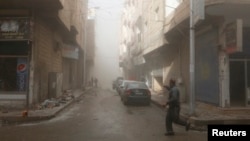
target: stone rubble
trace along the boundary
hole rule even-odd
[[[73,99],[74,99],[74,94],[73,96],[72,91],[65,91],[63,95],[57,98],[46,99],[45,101],[38,105],[37,105],[36,109],[39,110],[45,109],[48,108],[52,108],[60,106],[62,104],[64,104]]]

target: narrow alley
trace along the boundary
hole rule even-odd
[[[168,137],[164,136],[165,130],[164,122],[165,118],[165,112],[161,109],[152,104],[149,106],[132,105],[128,106],[123,105],[118,94],[114,91],[98,89],[93,89],[82,95],[79,100],[63,111],[56,117],[48,121],[24,124],[12,126],[5,126],[0,128],[0,141],[33,141],[31,140],[39,141],[87,141],[139,141],[164,141],[170,138],[174,141],[179,141],[184,139],[188,141],[192,141],[196,140],[203,141],[207,140],[206,132],[194,131],[191,130],[186,132],[184,127],[177,125],[173,125],[177,135]],[[12,136],[14,132],[16,136]]]

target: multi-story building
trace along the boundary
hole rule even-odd
[[[165,5],[165,1],[163,0],[151,0],[149,1],[145,1],[144,4],[144,9],[147,9],[147,12],[144,12],[142,16],[143,16],[144,21],[143,25],[144,29],[143,36],[143,46],[141,55],[145,60],[144,68],[143,66],[141,69],[144,70],[144,74],[142,75],[148,83],[148,84],[153,90],[157,91],[161,91],[164,80],[164,66],[166,55],[164,52],[166,41],[164,38],[163,30],[164,32],[163,24],[164,26]]]
[[[87,53],[86,58],[86,80],[90,86],[91,84],[91,80],[93,79],[92,77],[94,76],[93,71],[94,73],[95,57],[95,19],[88,19],[87,22],[87,32],[86,41],[87,39],[86,44],[87,44],[86,48],[87,46],[86,55]]]
[[[250,2],[241,0],[231,0],[227,1],[213,0],[205,0],[205,19],[199,22],[195,26],[195,85],[195,96],[197,101],[205,102],[214,105],[222,107],[245,107],[249,106],[249,78],[248,80],[249,56],[249,45],[247,40],[249,32],[249,17],[245,14],[249,12]],[[175,10],[171,16],[167,17],[165,31],[165,35],[170,44],[173,44],[180,49],[176,54],[176,59],[173,63],[179,62],[180,64],[178,68],[172,68],[173,71],[181,70],[182,77],[182,81],[186,88],[187,99],[189,96],[189,89],[190,85],[189,74],[189,60],[190,56],[189,51],[189,11],[190,11],[189,7],[190,3],[189,0],[184,0]]]
[[[205,0],[204,12],[205,19],[197,22],[194,27],[195,33],[195,62],[194,66],[195,78],[194,82],[195,88],[194,92],[196,101],[202,102],[221,107],[246,107],[250,105],[250,96],[249,87],[250,83],[249,67],[249,44],[248,40],[249,28],[249,18],[247,15],[250,5],[250,1],[240,0],[229,0],[225,1],[217,0]],[[141,14],[143,26],[142,34],[142,43],[136,45],[137,50],[143,50],[134,57],[128,56],[133,59],[129,70],[140,71],[135,73],[135,78],[139,80],[140,76],[145,76],[153,90],[161,90],[162,85],[167,83],[170,78],[175,78],[182,94],[183,101],[190,102],[190,34],[190,0],[166,0],[162,1],[143,1],[144,5],[147,10],[143,10]],[[129,38],[123,38],[122,45],[126,50],[128,54],[132,54],[130,41]],[[123,28],[129,30],[131,26],[127,26],[131,22],[125,20]],[[131,9],[128,8],[125,15],[133,15]],[[132,2],[128,1],[126,8],[131,6]],[[124,36],[132,38],[132,35],[124,34]],[[141,54],[144,59],[139,59]],[[143,60],[139,66],[139,60]]]
[[[130,0],[126,0],[125,3],[122,15],[121,33],[120,52],[120,66],[122,66],[123,70],[123,74],[125,77],[126,78],[130,79],[134,79],[135,75],[133,71],[132,60],[130,51],[135,41],[135,32],[133,29],[134,24],[135,22],[133,18],[133,14],[137,14],[135,12],[135,1]]]
[[[164,31],[163,27],[164,23],[164,0],[150,0],[138,1],[127,0],[125,4],[123,19],[122,37],[121,46],[123,53],[123,58],[125,58],[123,62],[123,69],[125,73],[126,78],[146,81],[149,86],[156,90],[161,90],[161,86],[163,81],[163,56],[156,55],[162,52],[161,49],[165,46]]]
[[[46,99],[60,96],[64,90],[79,88],[83,86],[83,58],[84,41],[83,43],[84,34],[83,32],[84,26],[84,21],[87,16],[87,0],[75,0],[71,1],[61,0],[39,0],[35,1],[31,0],[14,0],[10,1],[0,1],[0,29],[0,82],[0,102],[1,106],[10,106],[23,108],[23,107],[40,102]]]

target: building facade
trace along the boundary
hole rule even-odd
[[[163,60],[164,54],[157,55],[162,52],[161,49],[166,43],[163,32],[164,30],[163,26],[164,24],[165,6],[164,8],[165,0],[150,0],[138,1],[127,0],[125,4],[123,20],[121,50],[123,69],[125,73],[125,78],[130,79],[142,80],[146,82],[148,86],[155,90],[162,90],[161,86],[163,82]]]
[[[205,0],[205,20],[200,21],[195,27],[195,96],[197,101],[199,101],[222,107],[246,107],[249,105],[248,78],[248,46],[247,35],[248,37],[248,19],[245,13],[248,11],[249,6],[249,2],[243,1],[227,1]],[[181,77],[187,91],[187,98],[189,98],[189,57],[190,59],[189,50],[189,40],[184,36],[188,37],[189,31],[189,8],[185,5],[189,5],[189,1],[183,1],[176,9],[172,16],[168,17],[168,20],[165,21],[169,23],[165,28],[165,35],[168,41],[181,49],[178,51],[179,56],[180,68],[182,76]],[[235,9],[232,11],[239,11],[232,13],[230,9]],[[169,22],[174,18],[175,18],[175,22]]]
[[[249,18],[247,15],[250,6],[250,2],[242,0],[229,0],[225,1],[219,0],[205,0],[205,19],[196,23],[195,28],[195,81],[195,98],[197,102],[204,102],[216,106],[226,108],[233,108],[237,107],[246,108],[250,105],[249,80],[249,45],[248,41],[249,27]],[[158,9],[165,9],[163,16],[164,18],[162,26],[159,22],[153,24],[151,28],[144,28],[143,47],[143,58],[146,60],[143,66],[144,76],[148,74],[152,79],[151,88],[159,91],[162,85],[166,84],[170,78],[175,78],[182,94],[182,98],[183,102],[190,102],[190,41],[189,37],[190,31],[190,1],[186,0],[180,1],[176,0],[174,5],[171,0],[166,0],[163,2],[165,6]],[[155,1],[148,6],[152,8],[152,13],[156,13],[157,9],[157,1]],[[144,12],[143,18],[144,25],[148,24],[147,19],[152,19],[153,15],[147,17]],[[162,27],[163,30],[154,30],[157,26]],[[134,60],[132,68],[137,68]],[[158,12],[160,18],[160,12]]]
[[[95,59],[95,19],[88,19],[87,22],[87,34],[86,38],[87,42],[87,46],[86,46],[87,48],[86,53],[87,51],[86,59],[86,63],[87,61],[86,66],[87,70],[86,71],[86,80],[89,86],[90,85],[91,87],[92,83],[92,80],[94,76],[93,71],[94,73],[94,68],[95,62],[94,57]]]
[[[26,107],[30,107],[34,104],[41,102],[46,99],[53,98],[60,96],[64,90],[80,88],[83,86],[82,80],[83,78],[83,63],[80,58],[83,58],[83,35],[82,31],[87,9],[85,9],[88,1],[80,0],[74,0],[69,3],[64,0],[37,0],[39,1],[26,0],[22,1],[14,0],[10,2],[1,1],[0,4],[1,25],[0,50],[0,72],[0,105],[6,107],[22,108]]]

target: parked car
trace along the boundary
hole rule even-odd
[[[121,99],[125,105],[129,104],[130,103],[143,103],[149,105],[150,105],[151,99],[151,93],[148,87],[145,83],[140,81],[136,81],[124,80],[121,86],[120,87],[120,91]]]
[[[122,83],[123,79],[123,77],[117,77],[117,78],[115,81],[114,80],[112,85],[114,86],[112,86],[115,91],[116,89],[116,91],[119,95],[119,87]]]
[[[121,95],[122,91],[124,91],[125,85],[126,84],[128,84],[126,83],[132,81],[130,80],[120,80],[119,82],[120,84],[118,88],[117,89],[118,94]]]
[[[118,77],[113,81],[112,86],[113,90],[117,90],[117,89],[121,83],[120,80],[123,80],[123,77]]]

